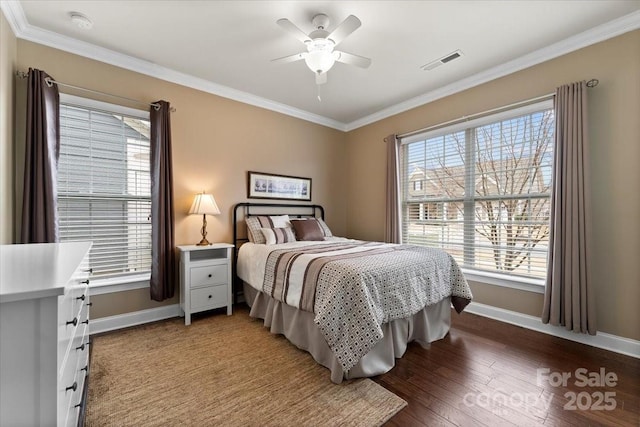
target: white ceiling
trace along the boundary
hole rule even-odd
[[[12,28],[18,37],[66,50],[106,62],[343,130],[349,130],[390,115],[640,27],[640,0],[570,1],[195,1],[87,1],[83,0],[53,1],[3,0],[0,4]],[[312,31],[311,18],[318,13],[326,13],[331,19],[330,32],[350,14],[357,15],[363,25],[338,45],[340,50],[372,58],[372,64],[367,70],[338,63],[328,72],[328,83],[322,86],[322,102],[318,101],[314,75],[302,61],[276,65],[269,60],[303,51],[304,45],[279,27],[275,21],[286,17],[305,32]],[[458,49],[464,53],[461,58],[428,72],[419,67]],[[71,23],[69,15],[71,11],[81,12],[93,21],[93,30],[81,30]]]

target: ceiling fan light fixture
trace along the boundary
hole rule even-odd
[[[350,15],[336,28],[330,34],[326,29],[329,24],[329,17],[324,14],[317,14],[312,18],[312,23],[316,29],[308,34],[304,32],[286,18],[279,19],[276,23],[282,28],[304,44],[307,51],[275,59],[271,62],[285,63],[294,62],[304,59],[307,66],[315,75],[315,80],[318,87],[318,100],[321,100],[320,93],[320,86],[327,83],[327,73],[337,61],[362,68],[370,67],[371,59],[340,51],[334,51],[335,47],[354,31],[361,26],[360,20],[355,15]]]
[[[315,73],[319,74],[324,73],[331,69],[335,62],[335,58],[331,53],[321,52],[310,52],[305,58],[305,62],[309,69]]]
[[[320,74],[324,73],[331,69],[337,59],[333,53],[334,44],[333,41],[326,39],[315,39],[308,43],[307,44],[308,53],[305,57],[305,62],[309,69],[315,73]]]

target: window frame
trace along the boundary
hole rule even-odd
[[[127,274],[115,277],[97,278],[92,278],[89,285],[92,290],[92,294],[96,295],[137,289],[150,288],[150,272]],[[60,93],[60,104],[62,104],[116,114],[124,115],[149,121],[150,119],[150,112],[110,103],[64,93]]]
[[[471,120],[462,120],[456,123],[433,127],[427,131],[400,138],[400,154],[399,159],[401,179],[398,184],[398,203],[402,212],[401,221],[405,214],[403,206],[405,202],[403,185],[407,171],[402,147],[409,144],[474,128],[545,110],[553,110],[553,98],[536,102],[524,106],[513,108],[508,108],[502,111],[487,114]],[[510,274],[472,269],[461,265],[461,269],[468,280],[493,285],[523,290],[536,293],[544,293],[545,279]],[[462,202],[466,204],[468,199],[464,196]],[[404,239],[404,227],[400,238]]]

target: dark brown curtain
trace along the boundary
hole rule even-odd
[[[58,241],[57,200],[57,188],[56,184],[60,142],[59,105],[59,94],[57,85],[51,82],[47,83],[47,79],[54,80],[44,71],[29,68],[28,77],[25,158],[22,215],[21,243],[49,243]]]
[[[151,212],[152,234],[152,260],[150,286],[151,299],[158,301],[173,297],[175,292],[175,280],[174,225],[173,192],[171,135],[170,118],[170,104],[165,101],[158,101],[159,108],[152,106],[150,112],[151,178]]]
[[[552,179],[552,189],[551,222],[547,277],[542,321],[553,325],[564,326],[567,330],[596,335],[595,295],[589,265],[591,237],[591,215],[590,207],[588,123],[587,114],[587,89],[585,81],[562,86],[557,89],[554,102],[555,127],[554,165]]]
[[[386,198],[386,212],[385,235],[385,241],[391,243],[401,243],[401,231],[399,205],[398,197],[399,189],[398,141],[397,136],[393,134],[384,139],[387,147]]]

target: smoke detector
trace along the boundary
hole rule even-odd
[[[79,28],[83,30],[89,30],[93,27],[93,23],[88,17],[81,13],[77,12],[70,12],[69,15],[72,23],[76,25]]]
[[[438,59],[421,66],[420,68],[424,71],[429,71],[434,69],[441,65],[445,64],[456,59],[460,58],[463,54],[461,50],[457,50],[450,53]]]

